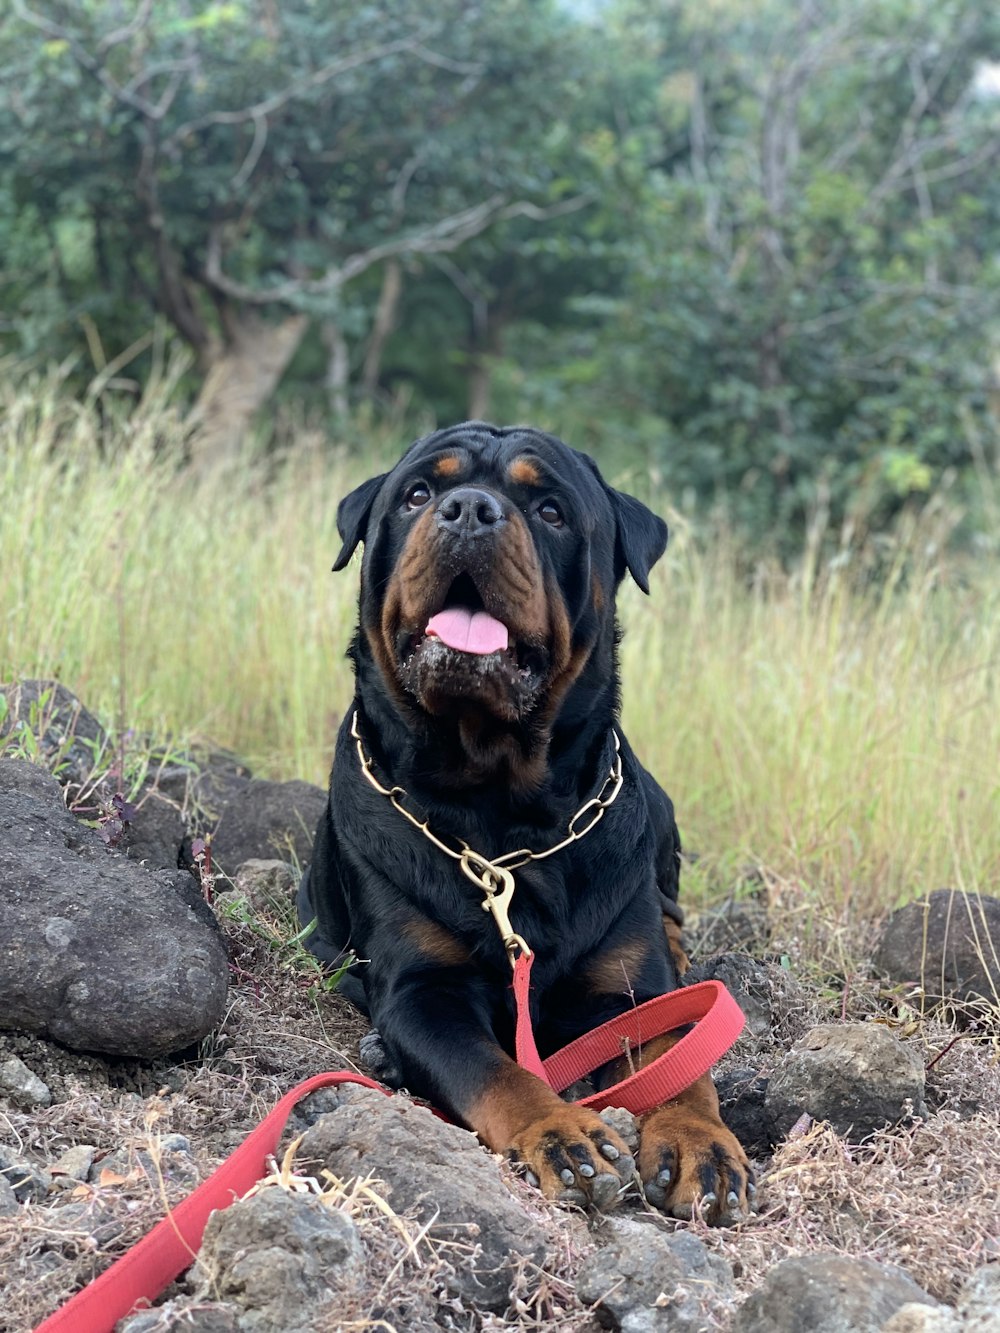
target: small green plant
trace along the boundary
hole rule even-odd
[[[352,952],[331,973],[304,945],[315,926],[315,920],[294,933],[288,933],[295,916],[286,905],[276,914],[257,911],[245,896],[235,891],[219,895],[215,903],[216,911],[222,920],[239,924],[264,943],[273,954],[276,965],[295,974],[303,984],[310,1000],[333,992],[351,966],[357,961]]]

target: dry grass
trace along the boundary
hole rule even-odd
[[[5,1288],[0,1333],[24,1333],[138,1238],[233,1148],[288,1087],[320,1068],[350,1067],[364,1023],[338,996],[326,994],[267,940],[281,920],[246,921],[237,913],[222,914],[234,961],[230,1007],[222,1027],[194,1058],[178,1061],[109,1063],[12,1034],[0,1034],[0,1058],[17,1053],[48,1082],[57,1101],[46,1110],[0,1114],[0,1140],[34,1161],[50,1163],[73,1143],[91,1144],[103,1169],[92,1184],[69,1183],[58,1194],[0,1220],[0,1272]],[[767,1070],[808,1025],[833,1017],[890,1019],[927,1065],[929,1119],[912,1129],[886,1132],[865,1146],[849,1146],[821,1125],[783,1145],[761,1176],[761,1213],[735,1233],[694,1225],[702,1239],[734,1264],[739,1298],[756,1287],[773,1264],[788,1256],[829,1249],[900,1264],[933,1295],[948,1300],[971,1269],[1000,1253],[994,1186],[1000,1169],[1000,1064],[995,1046],[899,1007],[894,1015],[866,977],[822,995],[783,968],[771,966],[770,1032],[742,1041],[727,1062]],[[393,1215],[374,1180],[303,1182],[291,1156],[275,1168],[271,1186],[322,1193],[328,1205],[346,1209],[360,1226],[371,1277],[353,1305],[338,1310],[338,1327],[397,1329],[432,1326],[445,1268],[467,1257],[410,1218]],[[573,1280],[588,1251],[577,1220],[546,1205],[513,1175],[509,1185],[548,1237],[548,1259],[542,1268],[525,1265],[516,1277],[508,1315],[482,1319],[481,1329],[510,1327],[556,1333],[593,1328],[573,1291]],[[819,921],[811,923],[817,957],[834,956],[840,946],[822,939]],[[171,1133],[189,1137],[192,1155],[169,1148]],[[478,1326],[469,1311],[453,1311],[456,1328]],[[719,1331],[726,1329],[739,1299],[717,1317]],[[205,1302],[202,1293],[180,1300],[185,1307]],[[672,1229],[679,1225],[658,1217],[649,1224]]]
[[[743,1292],[756,1288],[773,1265],[784,1258],[818,1252],[834,1252],[899,1265],[935,1299],[953,1300],[963,1279],[977,1267],[1000,1256],[1000,1224],[996,1208],[996,1182],[1000,1168],[1000,1128],[995,1115],[980,1114],[967,1119],[944,1110],[910,1131],[886,1131],[864,1147],[850,1147],[824,1123],[780,1146],[762,1182],[759,1215],[737,1233],[714,1232],[702,1237],[739,1267]]]
[[[942,555],[949,519],[942,510],[873,543],[844,543],[835,560],[822,563],[813,540],[794,576],[763,564],[749,569],[724,535],[695,534],[678,519],[648,602],[629,585],[623,593],[625,722],[643,757],[675,795],[687,845],[701,853],[686,890],[689,902],[712,896],[750,860],[796,882],[839,914],[867,913],[945,883],[973,889],[1000,879],[1000,672],[1000,582],[987,571],[951,563]],[[177,467],[185,437],[166,372],[127,417],[70,401],[55,384],[0,375],[0,471],[7,503],[0,535],[1,675],[57,675],[107,721],[164,735],[202,733],[242,754],[265,775],[325,781],[336,721],[352,690],[344,653],[355,615],[356,573],[332,577],[336,503],[358,478],[377,470],[406,441],[374,436],[367,459],[301,432],[293,455],[267,464],[249,457],[229,472],[197,481]]]
[[[747,565],[725,539],[707,541],[679,523],[648,602],[628,587],[623,596],[626,725],[642,756],[675,795],[687,845],[701,854],[687,869],[686,905],[708,904],[725,888],[766,896],[773,955],[791,963],[777,975],[772,1032],[731,1057],[764,1068],[809,1024],[821,1018],[888,1017],[928,1064],[928,1122],[851,1148],[821,1125],[780,1148],[763,1181],[761,1214],[737,1233],[701,1232],[735,1264],[742,1293],[783,1257],[827,1248],[901,1264],[934,1295],[949,1299],[968,1270],[1000,1253],[995,1204],[1000,1145],[1000,1074],[995,1045],[926,1020],[916,995],[887,998],[864,971],[875,917],[892,903],[946,883],[985,890],[1000,881],[1000,698],[1000,588],[992,575],[943,557],[948,517],[941,511],[879,543],[845,544],[835,561],[821,564],[812,543],[797,574]],[[243,754],[267,775],[324,780],[337,716],[352,688],[344,653],[355,613],[356,580],[331,576],[337,499],[406,441],[375,438],[367,460],[304,434],[293,456],[195,482],[178,467],[185,436],[166,371],[128,418],[70,402],[55,383],[0,377],[0,473],[6,505],[0,531],[0,676],[57,675],[107,722],[162,736],[203,733]],[[32,1158],[50,1162],[72,1143],[88,1143],[125,1165],[103,1184],[80,1186],[72,1215],[33,1204],[0,1221],[1,1333],[22,1333],[150,1226],[190,1185],[157,1150],[167,1132],[191,1137],[196,1173],[209,1171],[289,1085],[319,1068],[350,1065],[364,1023],[275,944],[288,923],[244,920],[237,911],[224,919],[234,951],[232,1003],[222,1028],[191,1063],[113,1066],[3,1034],[0,1045],[38,1067],[58,1100],[47,1110],[0,1116],[0,1139]],[[356,1210],[384,1272],[419,1294],[449,1256],[378,1205],[376,1183],[319,1182],[331,1205]],[[519,1276],[511,1317],[523,1329],[582,1329],[587,1317],[571,1291],[581,1252],[569,1229],[551,1220],[550,1264]]]

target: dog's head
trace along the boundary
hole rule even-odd
[[[651,567],[666,548],[667,526],[640,502],[607,486],[592,460],[549,435],[527,428],[498,429],[475,421],[438,432],[415,443],[390,472],[367,481],[342,501],[337,518],[343,545],[333,569],[344,568],[360,541],[365,545],[356,662],[372,662],[396,708],[413,728],[450,729],[464,758],[456,781],[487,778],[506,766],[508,778],[527,786],[539,779],[553,726],[584,723],[585,715],[604,705],[609,716],[615,705],[615,591],[627,570],[645,592]]]

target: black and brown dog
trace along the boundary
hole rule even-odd
[[[602,789],[613,764],[619,702],[615,592],[626,572],[647,592],[649,571],[666,547],[667,526],[640,502],[607,486],[592,460],[544,432],[470,422],[419,440],[390,472],[365,482],[339,505],[340,570],[363,541],[359,629],[351,648],[357,683],[355,703],[340,730],[325,813],[298,899],[302,924],[317,920],[310,947],[327,962],[358,955],[342,987],[376,1024],[400,1083],[471,1127],[490,1148],[519,1159],[548,1195],[610,1207],[632,1167],[625,1144],[590,1110],[566,1102],[514,1061],[511,972],[501,939],[475,888],[452,859],[365,778],[351,721],[376,778],[440,840],[493,858],[522,847],[541,852],[564,840],[575,814]],[[687,961],[680,946],[677,900],[680,847],[671,803],[621,736],[621,793],[591,830],[556,854],[518,868],[510,915],[514,929],[533,949],[532,1012],[542,1057],[631,1006],[676,988]],[[711,1221],[729,1222],[745,1214],[753,1188],[746,1154],[720,1119],[715,1089],[707,1075],[680,1097],[644,1116],[637,1164],[648,1198],[676,1216],[689,1217],[697,1204]],[[677,1034],[647,1042],[638,1060],[644,1064],[678,1040]],[[604,1087],[628,1072],[617,1066],[604,1071]]]

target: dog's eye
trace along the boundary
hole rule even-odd
[[[429,489],[423,482],[418,482],[411,487],[407,493],[405,499],[405,504],[407,508],[413,510],[421,507],[427,503],[431,498]]]
[[[539,516],[547,523],[555,527],[562,527],[565,521],[561,510],[553,501],[547,500],[540,505],[537,512]]]

